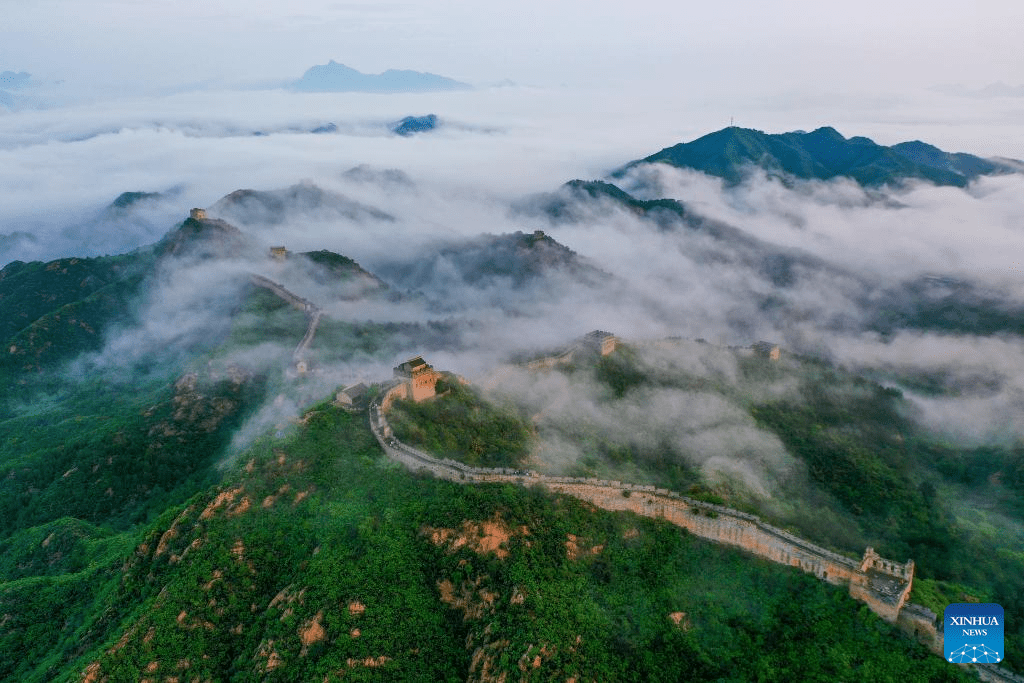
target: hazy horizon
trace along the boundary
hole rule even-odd
[[[916,138],[953,152],[1024,158],[1024,136],[1018,135],[1024,97],[983,91],[997,80],[1019,86],[1013,16],[1024,8],[996,1],[965,8],[949,3],[861,3],[847,12],[798,1],[770,10],[753,3],[690,9],[649,4],[532,4],[492,9],[457,1],[432,5],[315,3],[296,14],[270,3],[241,6],[226,2],[144,5],[113,1],[78,4],[56,1],[9,9],[3,69],[34,74],[11,111],[0,111],[0,262],[120,253],[154,242],[182,221],[192,206],[208,207],[237,189],[275,190],[306,180],[392,214],[393,224],[299,214],[272,226],[239,226],[296,251],[331,248],[371,269],[418,245],[541,228],[622,283],[611,299],[571,288],[561,300],[539,301],[528,313],[537,325],[519,341],[546,345],[596,327],[644,337],[680,334],[730,344],[766,338],[875,366],[943,365],[945,356],[969,357],[964,372],[999,373],[1003,390],[975,401],[930,406],[933,424],[960,422],[983,435],[1024,432],[1017,422],[1024,366],[1013,353],[1001,368],[981,356],[1003,342],[975,336],[904,332],[884,341],[864,328],[864,298],[932,274],[960,278],[1015,304],[1024,298],[1019,278],[1022,241],[1019,175],[978,180],[965,190],[914,184],[876,201],[848,181],[802,183],[791,189],[758,175],[736,189],[697,173],[656,168],[658,191],[769,246],[829,264],[784,292],[789,317],[773,317],[755,304],[775,287],[750,267],[750,247],[711,243],[697,233],[663,234],[609,206],[580,223],[557,226],[510,213],[509,206],[526,196],[554,191],[571,178],[596,179],[630,161],[731,124],[773,132],[832,126],[848,137],[866,136],[885,146]],[[300,93],[257,85],[297,78],[309,67],[332,59],[371,74],[393,67],[426,71],[473,83],[473,91],[414,94]],[[458,293],[464,316],[489,320],[472,343],[480,355],[458,359],[466,369],[503,349],[509,320],[491,309],[523,304],[494,291]],[[125,191],[161,192],[165,198],[125,217],[105,215],[104,208]],[[343,173],[359,165],[405,172],[410,188],[352,181]],[[429,135],[395,136],[388,126],[407,115],[436,114],[443,125]],[[844,315],[854,327],[839,332],[832,321]],[[434,314],[427,310],[390,312],[415,318]],[[310,134],[330,122],[336,132]]]
[[[888,91],[953,83],[974,87],[1020,78],[1017,28],[1024,17],[1024,7],[1004,0],[982,0],[968,6],[950,0],[824,4],[802,0],[767,5],[749,0],[725,4],[674,5],[646,0],[626,5],[610,1],[549,3],[533,0],[507,5],[445,0],[428,4],[315,1],[296,7],[268,1],[249,3],[221,0],[137,4],[120,0],[53,1],[8,5],[0,35],[5,47],[3,69],[30,72],[43,79],[87,81],[95,85],[173,86],[210,81],[226,83],[297,77],[309,66],[333,59],[368,73],[401,67],[432,72],[482,85],[507,79],[540,86],[612,83],[670,77],[718,92],[736,92],[744,86],[763,92],[807,88],[824,80],[841,92],[859,87]]]
[[[364,163],[444,180],[467,191],[505,201],[523,194],[548,191],[573,178],[598,178],[622,164],[730,124],[773,132],[833,126],[846,136],[867,136],[884,145],[918,138],[948,151],[1023,159],[1018,35],[1024,7],[1010,2],[864,2],[844,7],[799,0],[768,6],[750,1],[698,7],[649,2],[519,3],[513,7],[448,0],[430,4],[314,2],[295,9],[272,2],[131,3],[119,0],[51,1],[5,7],[0,71],[30,72],[30,84],[10,91],[11,110],[0,110],[0,236],[35,234],[45,243],[16,253],[0,241],[0,261],[116,251],[153,241],[191,204],[203,206],[238,188],[270,189],[308,178],[315,180]],[[392,68],[431,72],[473,84],[476,91],[425,94],[293,93],[279,86],[332,59],[369,74]],[[121,241],[74,233],[123,191],[166,191],[174,187],[181,204],[155,218],[151,229]],[[406,140],[388,135],[387,124],[405,116],[435,113],[448,125],[437,135]],[[292,135],[328,123],[339,126],[337,136]],[[1008,86],[995,93],[984,88],[1000,81]]]

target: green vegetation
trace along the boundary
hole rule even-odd
[[[326,250],[304,252],[302,256],[321,267],[337,281],[342,282],[357,277],[365,277],[375,279],[354,260],[348,257]],[[387,286],[381,282],[380,287],[384,290]]]
[[[940,613],[948,602],[981,599],[1001,603],[1007,613],[1007,663],[1016,670],[1024,668],[1024,545],[1021,478],[1024,467],[1024,447],[963,448],[943,443],[908,419],[908,405],[901,393],[814,359],[786,357],[777,362],[743,352],[735,353],[687,341],[676,350],[620,346],[614,354],[561,367],[595,417],[582,420],[571,413],[538,425],[541,441],[551,436],[577,445],[584,455],[573,474],[651,483],[753,513],[826,547],[855,555],[871,544],[885,557],[915,560],[923,603]],[[727,480],[709,484],[685,451],[685,440],[674,435],[671,423],[657,422],[642,438],[633,430],[608,429],[607,423],[649,402],[654,395],[676,396],[690,408],[720,404],[713,411],[726,417],[743,410],[759,429],[774,435],[803,466],[778,481],[769,499],[758,499]],[[521,407],[536,412],[537,405]]]
[[[926,434],[920,434],[900,415],[901,399],[898,393],[858,379],[844,379],[837,373],[825,373],[817,384],[804,386],[802,402],[759,405],[752,410],[759,421],[779,435],[790,451],[806,462],[810,476],[839,501],[884,556],[915,559],[919,579],[938,579],[940,583],[922,584],[919,591],[938,614],[945,607],[940,598],[959,593],[954,602],[980,596],[1003,605],[1007,615],[1007,662],[1017,670],[1024,664],[1024,553],[1020,549],[1024,540],[1014,526],[996,527],[1001,514],[1020,514],[1019,494],[1000,484],[987,484],[990,477],[1004,467],[1009,486],[1015,485],[1020,450],[985,449],[959,450],[930,441]],[[956,589],[934,590],[939,585]],[[1007,502],[993,511],[1000,500]]]
[[[73,258],[56,260],[48,263],[15,261],[0,269],[0,369],[0,385],[7,388],[6,395],[0,396],[0,404],[6,399],[28,396],[27,385],[38,382],[41,374],[85,351],[94,351],[101,347],[104,332],[115,324],[128,322],[134,312],[133,303],[141,290],[147,269],[153,264],[152,255],[144,250],[119,256],[84,259]]]
[[[530,426],[512,407],[496,406],[484,400],[471,388],[463,385],[454,378],[438,380],[436,391],[441,395],[423,402],[396,401],[387,417],[398,439],[440,457],[451,458],[477,467],[518,467],[528,454],[530,445]]]
[[[225,355],[241,347],[251,347],[275,344],[281,346],[282,354],[289,355],[305,334],[307,326],[307,319],[304,312],[292,306],[267,289],[251,286],[248,290],[241,306],[233,317],[231,331],[225,345],[217,352]]]
[[[258,442],[223,484],[169,509],[140,535],[121,538],[125,561],[96,566],[92,572],[9,582],[0,586],[0,601],[21,620],[0,626],[4,681],[75,681],[84,669],[115,682],[178,675],[225,681],[378,680],[460,681],[486,672],[500,676],[613,681],[738,680],[966,680],[962,673],[905,638],[836,588],[796,571],[697,540],[676,527],[631,515],[595,511],[575,500],[509,486],[467,486],[416,477],[384,461],[362,418],[321,404],[309,413],[302,429],[289,438]],[[88,589],[88,600],[73,596]]]
[[[187,376],[172,385],[164,378],[133,386],[98,380],[84,384],[50,408],[5,419],[0,444],[0,537],[63,517],[69,516],[118,529],[127,529],[161,511],[170,502],[209,484],[215,459],[229,441],[232,432],[262,397],[262,381],[258,378],[203,377]]]
[[[441,246],[433,253],[426,253],[414,262],[389,266],[390,279],[412,288],[422,288],[438,277],[465,285],[478,287],[499,284],[503,287],[510,286],[514,289],[521,289],[555,272],[570,276],[577,281],[590,284],[604,279],[608,276],[572,250],[540,231],[527,234],[518,231],[510,234],[486,235]]]
[[[305,331],[305,316],[265,290],[253,288],[234,312],[229,336],[206,339],[171,359],[157,355],[129,381],[116,377],[63,378],[62,363],[101,344],[103,331],[132,320],[153,255],[141,252],[123,257],[9,265],[0,272],[0,383],[0,681],[78,680],[86,668],[115,682],[172,676],[218,680],[462,680],[488,672],[549,679],[612,680],[957,680],[960,672],[929,655],[834,588],[796,571],[690,538],[683,530],[630,515],[599,512],[577,501],[510,486],[466,486],[416,477],[384,460],[362,417],[319,404],[293,429],[277,431],[226,462],[233,434],[272,388],[285,394],[280,375],[264,377],[228,362],[232,352],[275,343],[286,357]],[[805,466],[811,483],[784,481],[798,515],[779,510],[776,520],[832,547],[856,551],[869,540],[886,556],[918,561],[917,600],[937,611],[952,599],[996,600],[1006,608],[1008,664],[1024,669],[1024,582],[1024,551],[1003,533],[1020,522],[1024,487],[1024,448],[963,449],[930,440],[905,419],[901,395],[821,363],[739,360],[730,370],[701,371],[652,362],[626,346],[612,355],[565,368],[566,375],[600,389],[594,400],[605,407],[625,405],[653,389],[672,389],[731,402],[748,422],[773,433]],[[400,438],[437,454],[481,466],[521,467],[534,437],[523,407],[491,404],[456,381],[444,380],[434,401],[396,404],[390,418]],[[750,502],[727,484],[707,484],[671,439],[616,439],[578,420],[561,433],[587,453],[578,473],[623,473],[620,478],[657,483],[714,502],[743,507]],[[419,345],[454,347],[456,322],[413,324],[323,320],[313,350],[324,359],[371,357]],[[515,235],[508,248],[547,249],[552,264],[566,260],[544,235]],[[309,258],[339,273],[357,266],[325,252]]]
[[[966,154],[950,154],[920,142],[901,143],[890,147],[879,145],[864,137],[845,138],[833,128],[823,127],[808,133],[799,131],[780,134],[767,134],[757,130],[729,127],[687,143],[680,143],[629,165],[615,175],[621,175],[632,165],[647,162],[661,162],[684,168],[692,168],[735,184],[741,181],[752,165],[774,175],[784,174],[801,179],[828,179],[844,176],[871,187],[898,183],[906,179],[922,179],[941,185],[964,187],[968,181],[981,175],[1004,172],[1008,169],[996,163]]]
[[[318,328],[316,338],[311,350],[315,356],[327,362],[375,357],[392,358],[399,354],[407,352],[409,348],[457,348],[460,328],[456,321],[430,321],[423,323],[348,321],[323,318]]]
[[[140,273],[151,263],[151,257],[144,251],[115,257],[60,259],[46,263],[14,261],[0,269],[0,340],[6,340],[38,319],[65,306],[85,299],[108,286]],[[74,352],[73,348],[64,351]]]

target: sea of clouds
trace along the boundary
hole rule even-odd
[[[0,262],[123,253],[155,242],[184,219],[191,207],[210,207],[237,189],[275,190],[303,182],[387,214],[388,219],[301,208],[282,219],[250,215],[239,227],[262,246],[285,245],[294,252],[328,249],[355,259],[370,272],[481,236],[541,230],[575,252],[580,263],[603,273],[595,285],[559,271],[517,290],[499,279],[462,287],[456,265],[440,261],[408,291],[408,282],[390,281],[403,298],[354,302],[323,291],[321,286],[294,273],[285,284],[340,320],[422,322],[446,318],[459,330],[457,339],[402,350],[429,353],[432,363],[484,383],[493,367],[515,353],[558,346],[592,329],[606,329],[626,339],[703,338],[717,346],[744,346],[765,338],[795,351],[815,353],[905,389],[918,420],[933,429],[968,442],[1013,442],[1024,435],[1024,357],[1018,336],[905,330],[884,334],[873,326],[873,301],[898,296],[908,282],[930,277],[971,283],[1010,307],[1024,306],[1024,174],[979,179],[964,190],[917,183],[869,192],[845,180],[784,184],[756,172],[735,188],[693,171],[638,166],[619,183],[640,198],[675,197],[691,211],[733,229],[734,239],[678,225],[667,228],[610,202],[581,202],[574,222],[511,209],[574,178],[597,179],[632,160],[722,127],[722,112],[664,95],[507,87],[429,95],[298,94],[278,90],[206,92],[83,103],[0,114]],[[573,406],[563,406],[565,387],[540,388],[523,380],[522,391],[567,420],[587,419],[611,435],[622,428],[675,442],[694,466],[729,474],[764,492],[793,467],[779,444],[730,405],[686,392],[647,396],[603,414],[599,387],[573,387]],[[918,99],[836,109],[823,99],[810,105],[776,100],[746,103],[744,124],[774,132],[832,124],[847,136],[865,135],[885,144],[919,138],[949,150],[1023,157],[1024,149],[1003,148],[1012,104],[994,102],[986,112],[951,96],[933,93]],[[185,263],[148,296],[136,329],[120,330],[85,367],[101,372],[149,348],[172,345],[222,328],[233,299],[217,300],[248,272],[280,276],[267,259],[256,257],[219,265]],[[381,380],[396,359],[365,359],[326,369],[316,390],[325,392],[351,379]],[[388,122],[428,112],[449,123],[432,133],[405,138],[390,133]],[[924,373],[944,377],[948,392],[926,396],[900,384],[899,377]],[[125,190],[162,193],[126,211],[112,213],[109,204]],[[250,350],[249,364],[276,362],[282,350]],[[785,285],[768,272],[780,258],[793,262]],[[333,122],[335,132],[312,135],[311,128]],[[574,457],[571,443],[550,458]],[[644,404],[668,407],[655,413],[640,409]],[[945,118],[934,115],[936,102],[944,105]]]

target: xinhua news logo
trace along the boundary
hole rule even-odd
[[[1000,605],[992,603],[955,603],[947,606],[944,612],[943,639],[943,650],[947,661],[954,663],[998,663],[1004,658],[1004,611]]]

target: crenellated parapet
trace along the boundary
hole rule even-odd
[[[382,387],[382,392],[370,406],[370,422],[373,432],[388,455],[414,470],[425,470],[440,478],[466,483],[512,483],[522,485],[541,485],[551,491],[572,496],[607,510],[632,512],[643,516],[664,519],[702,538],[739,548],[772,561],[801,569],[835,585],[847,585],[851,596],[863,602],[889,622],[896,623],[911,591],[914,566],[912,561],[901,563],[883,558],[869,546],[860,561],[828,550],[765,522],[755,515],[698,500],[655,486],[592,478],[547,476],[534,471],[499,468],[476,468],[448,459],[437,458],[398,441],[387,423],[385,413],[395,399],[408,397],[406,372],[396,370],[396,379]]]
[[[462,483],[509,483],[524,486],[542,486],[553,492],[569,495],[609,511],[626,511],[652,518],[661,518],[702,538],[742,549],[759,557],[800,569],[832,584],[848,586],[849,594],[941,656],[942,636],[936,628],[936,615],[923,606],[908,603],[915,567],[913,560],[902,563],[881,557],[872,547],[867,547],[860,560],[840,555],[767,523],[755,515],[694,499],[672,491],[654,486],[591,478],[548,476],[531,470],[472,467],[453,460],[437,458],[398,441],[387,422],[385,414],[392,401],[407,394],[405,376],[381,385],[381,392],[368,408],[371,431],[388,456],[412,470],[428,472],[439,478]],[[978,673],[983,680],[999,683],[1024,683],[1024,679],[1003,668],[990,665],[978,665]]]

